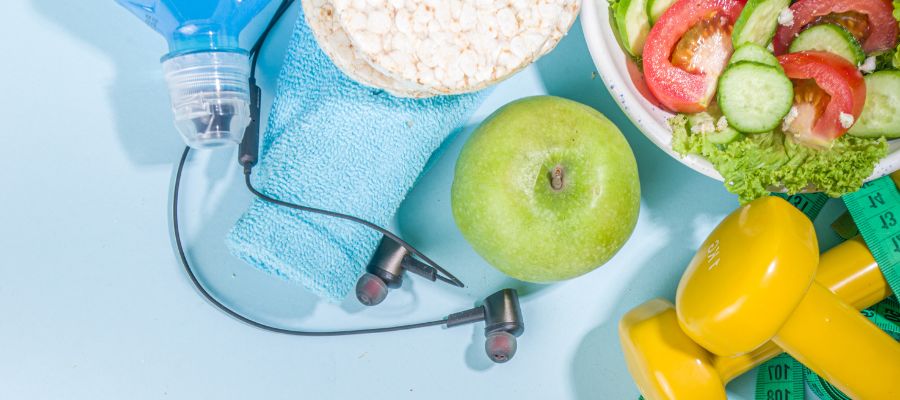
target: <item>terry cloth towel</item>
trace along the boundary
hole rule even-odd
[[[358,216],[383,226],[388,223],[424,168],[431,155],[451,132],[465,122],[482,100],[482,93],[417,100],[396,98],[383,91],[362,86],[346,77],[319,48],[301,12],[290,41],[263,143],[256,178],[260,190],[278,199]],[[380,234],[350,222],[292,210],[256,199],[227,235],[226,244],[233,255],[269,273],[303,285],[320,296],[336,302],[342,300],[353,288],[380,240]]]

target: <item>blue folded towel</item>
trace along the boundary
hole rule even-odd
[[[263,143],[257,179],[261,191],[282,200],[355,215],[381,225],[388,223],[432,154],[450,133],[465,122],[481,101],[483,94],[439,97],[421,100],[396,98],[382,91],[360,85],[346,77],[319,48],[301,12],[295,27],[279,79],[277,91]],[[315,293],[332,301],[340,301],[352,290],[377,245],[380,234],[350,222],[294,211],[256,200],[236,223],[225,241],[232,254],[265,271],[302,284]]]

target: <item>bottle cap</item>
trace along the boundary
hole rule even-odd
[[[250,100],[249,85],[250,65],[247,53],[228,51],[204,51],[178,55],[164,60],[162,64],[164,74],[169,90],[176,126],[187,144],[194,148],[211,148],[226,145],[238,144],[241,140],[245,129],[250,124]]]

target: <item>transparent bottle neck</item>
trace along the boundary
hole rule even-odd
[[[165,57],[162,63],[165,80],[168,85],[176,127],[187,144],[195,148],[210,148],[239,143],[245,129],[250,124],[250,99],[249,82],[250,68],[248,54],[242,51],[197,51]]]
[[[240,52],[238,36],[233,33],[227,32],[225,27],[219,24],[212,23],[200,24],[186,23],[173,32],[171,36],[168,40],[169,52],[162,58],[165,59],[189,53],[204,51],[221,51]]]

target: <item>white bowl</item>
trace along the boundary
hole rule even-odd
[[[653,104],[640,94],[638,87],[628,71],[630,63],[635,74],[633,63],[620,47],[617,42],[610,24],[608,1],[603,0],[583,0],[581,21],[587,45],[599,74],[609,91],[623,111],[639,130],[657,146],[668,154],[694,170],[720,181],[724,179],[707,160],[693,153],[683,157],[673,151],[671,147],[671,131],[666,121],[673,114]],[[873,173],[867,180],[874,179],[888,174],[900,168],[900,140],[890,140],[889,154],[875,166]]]

